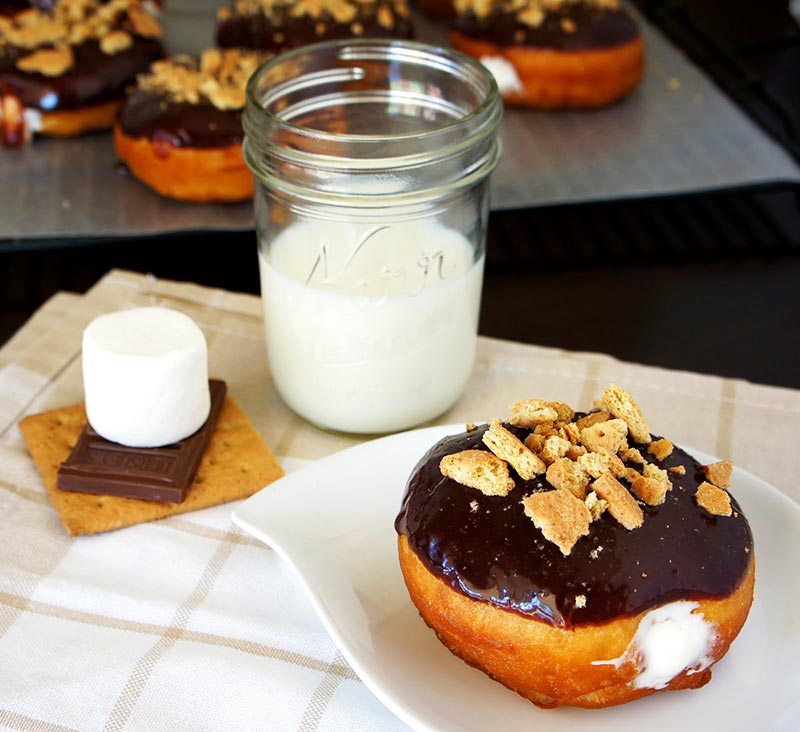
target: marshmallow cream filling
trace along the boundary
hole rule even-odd
[[[480,61],[489,71],[494,77],[501,95],[510,92],[522,92],[523,86],[514,66],[506,59],[501,56],[482,56]]]
[[[679,674],[688,669],[690,674],[702,671],[711,664],[711,652],[717,636],[713,625],[707,622],[702,614],[692,612],[699,606],[696,602],[678,601],[650,611],[641,620],[635,635],[625,652],[619,658],[592,662],[595,665],[611,664],[618,668],[629,662],[634,663],[640,671],[631,684],[634,688],[663,689]]]
[[[206,341],[200,328],[187,315],[161,307],[144,307],[103,315],[90,322],[84,332],[82,349],[85,400],[88,421],[98,434],[108,440],[132,447],[154,447],[172,444],[194,433],[207,419],[210,409]]]

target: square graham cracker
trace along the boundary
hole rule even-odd
[[[57,470],[70,454],[86,422],[84,404],[60,408],[23,418],[19,426],[27,447],[42,478],[50,500],[68,533],[73,536],[91,534],[125,527],[248,497],[285,474],[274,455],[256,431],[248,418],[230,396],[226,396],[218,422],[185,500],[179,503],[163,503],[123,497],[62,491],[57,486]]]

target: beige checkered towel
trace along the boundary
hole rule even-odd
[[[80,346],[82,330],[97,314],[155,302],[187,312],[202,327],[208,340],[211,375],[226,379],[230,390],[287,470],[356,443],[356,439],[320,432],[289,412],[272,388],[264,354],[260,304],[257,298],[114,271],[83,297],[63,293],[52,298],[0,352],[0,726],[10,730],[165,730],[393,730],[406,728],[371,695],[341,657],[278,555],[235,529],[230,522],[231,504],[97,536],[68,538],[53,511],[16,426],[22,416],[82,401]],[[626,386],[637,398],[653,430],[683,444],[734,460],[798,501],[796,446],[800,440],[800,392],[625,363],[602,355],[572,353],[481,338],[477,364],[465,397],[438,422],[480,421],[505,414],[510,401],[536,396],[587,408],[609,381]]]

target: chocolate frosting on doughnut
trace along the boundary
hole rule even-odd
[[[153,61],[164,56],[162,45],[158,40],[133,37],[133,44],[124,51],[111,55],[102,52],[98,40],[92,39],[71,47],[74,55],[75,63],[71,68],[60,76],[50,77],[37,73],[22,72],[14,66],[16,59],[30,52],[22,49],[10,48],[0,54],[0,94],[9,93],[16,95],[24,106],[49,111],[61,109],[72,109],[87,105],[100,103],[122,97],[126,86],[134,82],[136,74],[144,70]]]
[[[220,110],[210,103],[192,104],[170,100],[164,95],[138,89],[129,96],[119,115],[118,122],[123,132],[132,137],[144,137],[156,141],[164,141],[176,147],[223,147],[242,143],[243,137],[242,110]]]
[[[603,623],[622,616],[632,616],[669,601],[724,597],[731,593],[745,577],[752,555],[752,533],[736,501],[732,499],[733,516],[713,516],[697,505],[693,497],[697,486],[706,479],[695,460],[677,447],[662,461],[646,453],[646,446],[633,444],[652,463],[663,469],[683,465],[686,475],[669,474],[673,487],[661,506],[641,505],[645,517],[642,527],[630,531],[621,526],[607,511],[590,525],[590,534],[579,539],[568,556],[564,556],[556,545],[546,540],[522,508],[521,499],[533,492],[553,489],[543,474],[527,482],[512,472],[516,486],[506,497],[486,495],[443,476],[438,466],[442,456],[469,449],[486,449],[481,440],[486,426],[444,439],[430,449],[413,470],[395,526],[430,572],[464,595],[558,626],[570,627]],[[522,440],[530,430],[504,425]]]
[[[216,31],[216,43],[222,47],[237,47],[278,52],[325,40],[359,37],[387,37],[407,39],[413,37],[413,29],[410,17],[397,12],[397,5],[390,0],[376,0],[376,2],[356,3],[359,13],[351,20],[340,22],[329,12],[324,10],[317,18],[307,14],[299,15],[292,12],[292,3],[276,2],[269,5],[269,12],[248,14],[233,12],[219,20]],[[380,12],[389,12],[392,18],[391,27],[380,22]]]
[[[480,18],[472,11],[459,15],[455,22],[455,27],[464,34],[476,39],[504,46],[513,45],[540,47],[563,51],[583,51],[617,47],[635,40],[640,34],[637,22],[623,9],[609,9],[581,3],[574,4],[568,3],[561,7],[549,10],[544,16],[542,23],[537,28],[521,22],[516,14],[507,10],[500,4],[485,17]],[[565,30],[565,23],[570,30]]]

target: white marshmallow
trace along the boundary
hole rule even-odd
[[[706,621],[702,613],[693,612],[698,606],[696,602],[678,601],[658,608],[646,614],[641,620],[634,637],[625,652],[619,658],[593,662],[595,665],[610,664],[618,668],[628,661],[635,661],[640,672],[630,685],[635,688],[663,689],[678,675],[688,669],[690,674],[700,672],[709,666],[712,660],[710,656],[716,637],[713,625]]]
[[[510,92],[519,92],[523,91],[523,86],[515,68],[512,63],[502,56],[485,56],[480,58],[480,62],[490,71],[496,82],[501,95]]]
[[[194,433],[207,419],[210,409],[206,340],[199,328],[187,315],[161,307],[145,307],[102,315],[88,325],[83,334],[83,374],[87,417],[92,427],[105,439],[132,447],[155,447],[174,443]]]

